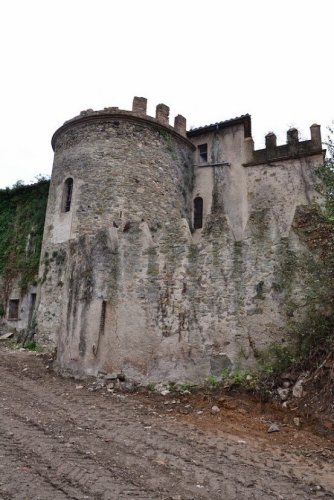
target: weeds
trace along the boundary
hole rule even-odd
[[[30,341],[23,346],[24,348],[25,349],[32,352],[41,352],[41,348],[38,346],[34,340]]]
[[[197,386],[194,384],[186,383],[182,383],[179,387],[179,392],[184,393],[189,393],[193,391]]]
[[[208,379],[207,380],[208,383],[211,388],[216,388],[218,386],[219,382],[215,376],[213,375],[209,375]]]

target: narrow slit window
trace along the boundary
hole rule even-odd
[[[102,301],[101,312],[100,322],[99,333],[103,335],[104,334],[106,317],[106,309],[107,303],[106,301]]]
[[[8,311],[8,320],[18,320],[19,318],[19,299],[11,299],[9,300]]]
[[[199,229],[203,227],[203,198],[199,197],[194,198],[194,229]]]
[[[72,199],[73,187],[73,180],[72,178],[68,178],[65,182],[64,190],[63,207],[63,211],[65,212],[69,212],[71,208]]]
[[[30,298],[29,310],[28,325],[30,326],[31,324],[34,311],[35,307],[36,299],[36,293],[31,293]]]
[[[198,146],[199,160],[200,163],[207,163],[208,159],[208,151],[207,144],[203,144]]]

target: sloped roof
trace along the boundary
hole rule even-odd
[[[245,130],[245,137],[251,137],[251,117],[248,113],[234,118],[212,124],[203,126],[204,127],[199,127],[192,129],[187,132],[187,137],[192,137],[216,130],[218,130],[240,124],[244,124]]]

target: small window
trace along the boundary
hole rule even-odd
[[[30,326],[32,322],[32,319],[35,307],[36,299],[36,293],[31,293],[30,297],[29,310],[28,325]]]
[[[194,229],[199,229],[203,227],[203,199],[200,197],[196,197],[194,200]]]
[[[103,300],[102,303],[101,313],[100,322],[99,333],[103,335],[104,334],[105,326],[106,314],[106,310],[107,302]]]
[[[18,320],[19,318],[19,299],[11,299],[9,300],[8,313],[8,320]]]
[[[198,146],[199,158],[199,162],[202,163],[207,163],[208,159],[208,151],[207,144],[203,144]]]
[[[65,212],[69,212],[71,208],[72,197],[73,189],[73,180],[72,178],[68,178],[65,182],[64,188],[63,201],[63,211]]]

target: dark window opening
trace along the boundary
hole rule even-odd
[[[203,144],[198,146],[199,158],[200,163],[207,163],[208,159],[208,151],[207,144]]]
[[[63,209],[64,212],[69,212],[71,208],[72,197],[73,189],[73,180],[72,178],[68,178],[65,182],[64,190]]]
[[[196,197],[194,200],[194,229],[199,229],[203,227],[203,199],[200,197]]]
[[[32,319],[35,307],[36,299],[36,293],[31,293],[30,297],[29,312],[28,325],[30,326],[32,322]]]
[[[106,309],[107,303],[106,301],[102,301],[102,304],[100,322],[99,333],[103,335],[104,334],[106,317]]]
[[[19,318],[19,299],[11,299],[9,300],[8,315],[8,320],[18,320]]]

